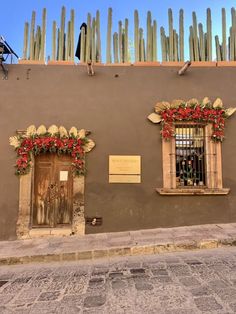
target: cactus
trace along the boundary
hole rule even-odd
[[[63,5],[61,12],[61,19],[60,30],[59,47],[59,60],[63,60],[64,59],[65,43],[65,21],[66,9]]]
[[[58,58],[59,60],[63,60],[64,58],[64,50],[65,44],[64,40],[65,40],[64,36],[65,32],[65,18],[66,10],[64,6],[63,5],[61,12],[61,19],[60,30],[59,47],[59,54]]]
[[[37,26],[37,27],[34,43],[34,60],[39,60],[40,55],[41,39],[41,30],[40,26]]]
[[[58,27],[57,34],[57,52],[56,59],[59,60],[59,52],[60,38],[60,30]]]
[[[231,9],[232,23],[232,43],[233,45],[232,49],[233,57],[232,57],[234,61],[236,58],[236,13],[235,8],[233,8]]]
[[[101,43],[100,26],[100,13],[97,9],[96,14],[96,62],[101,62]]]
[[[43,9],[42,19],[42,23],[41,38],[41,43],[39,59],[42,61],[45,60],[45,48],[46,44],[45,46],[46,38],[46,8]]]
[[[232,7],[231,10],[231,15],[232,27],[236,27],[236,12],[234,7]]]
[[[168,9],[168,13],[169,27],[169,61],[173,61],[173,17],[172,10],[170,9]]]
[[[74,45],[74,29],[75,13],[73,9],[72,8],[70,15],[70,23],[71,21],[70,28],[70,60],[73,61],[74,61],[74,56],[75,52]]]
[[[85,62],[90,62],[91,60],[91,15],[89,12],[87,15],[87,28],[86,41],[86,45]]]
[[[71,42],[71,21],[68,21],[67,28],[66,42],[65,51],[65,60],[67,60],[67,62],[70,58],[70,54]]]
[[[201,61],[205,61],[205,43],[204,36],[203,27],[202,23],[200,23],[198,24],[199,34],[199,60]]]
[[[235,32],[233,27],[230,27],[230,61],[235,61],[235,48],[234,50],[235,44]]]
[[[146,61],[145,60],[145,48],[143,34],[143,30],[141,27],[139,30],[139,60],[142,62]]]
[[[34,11],[33,10],[31,20],[30,37],[30,54],[29,58],[30,60],[34,60],[34,40],[35,34],[34,36],[35,30],[35,24],[36,12]]]
[[[27,59],[28,45],[28,40],[29,28],[29,24],[30,23],[26,22],[24,28],[24,35],[23,50],[23,59],[25,60]]]
[[[53,21],[52,37],[52,60],[55,61],[56,59],[56,34],[57,30],[56,21]]]
[[[81,39],[80,54],[80,62],[83,63],[85,62],[85,58],[86,46],[86,40],[85,29],[86,28],[82,27],[81,32]]]
[[[221,55],[221,49],[219,40],[219,36],[217,34],[215,37],[216,52],[216,57],[217,61],[221,61],[222,60]]]
[[[129,62],[129,51],[128,42],[129,44],[128,37],[128,19],[125,19],[125,23],[124,36],[124,61],[125,63]]]
[[[134,38],[135,54],[135,62],[137,62],[140,60],[139,49],[140,51],[139,46],[139,19],[138,12],[136,9],[134,12]]]
[[[91,51],[92,53],[91,54],[93,63],[94,62],[96,62],[96,22],[95,18],[93,18],[92,23],[92,30],[91,34],[92,44]]]
[[[146,60],[146,56],[145,45],[145,40],[143,37],[142,42],[142,49],[141,47],[143,55],[142,57],[142,59],[145,63]]]
[[[193,61],[194,61],[194,54],[193,39],[193,28],[191,25],[189,29],[190,30],[189,41],[190,60]]]
[[[179,45],[180,61],[184,61],[184,13],[183,9],[180,9],[179,14]]]
[[[170,61],[170,56],[169,52],[170,54],[169,47],[169,36],[166,36],[165,41],[166,50],[167,56],[167,61]]]
[[[148,11],[147,16],[147,35],[146,46],[147,56],[147,60],[148,62],[152,61],[152,36],[153,38],[152,29],[152,22],[151,13],[152,12]]]
[[[222,60],[224,60],[224,62],[227,58],[227,54],[226,39],[226,12],[224,8],[222,8]]]
[[[160,28],[161,42],[162,57],[162,61],[167,61],[167,57],[166,44],[166,38],[165,31],[163,27]]]
[[[192,13],[193,27],[193,41],[194,57],[195,61],[199,61],[199,50],[198,37],[197,24],[197,20],[196,13],[194,12]]]
[[[173,30],[173,35],[174,43],[173,41],[174,53],[174,61],[178,61],[179,60],[178,51],[178,33],[177,35],[176,30]]]
[[[108,12],[108,16],[107,33],[107,38],[106,55],[106,63],[111,63],[111,42],[112,26],[112,8],[109,8]]]
[[[123,45],[123,34],[122,21],[119,21],[118,26],[119,24],[119,31],[118,35],[119,39],[118,37],[119,43],[119,59],[120,63],[124,62]]]
[[[155,19],[153,22],[153,28],[152,26],[153,33],[152,44],[153,42],[152,49],[153,47],[152,54],[152,59],[153,61],[157,61],[157,23]]]
[[[212,26],[211,15],[211,11],[208,7],[207,12],[207,59],[208,61],[212,61]]]
[[[114,63],[119,63],[118,52],[118,34],[116,31],[113,35],[113,51],[114,59]]]

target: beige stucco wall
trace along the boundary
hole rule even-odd
[[[236,127],[236,116],[232,116],[227,122],[226,131],[226,139],[223,145],[223,185],[232,189],[228,196],[162,196],[156,193],[155,188],[162,186],[162,166],[161,141],[159,133],[159,126],[151,123],[146,118],[157,101],[165,100],[170,101],[176,98],[188,99],[195,97],[200,99],[207,95],[211,100],[221,96],[226,107],[236,106],[236,67],[190,68],[184,76],[178,76],[176,67],[115,67],[103,66],[95,67],[95,77],[88,76],[85,67],[77,66],[9,65],[9,80],[0,80],[0,196],[0,239],[14,239],[18,208],[18,198],[19,180],[14,174],[15,153],[8,143],[9,136],[13,135],[16,129],[24,129],[31,124],[44,124],[48,126],[52,124],[63,125],[68,128],[74,125],[92,131],[91,137],[96,143],[96,148],[87,155],[88,172],[85,182],[85,216],[98,216],[103,218],[103,225],[99,227],[86,227],[86,233],[127,230],[144,228],[167,227],[185,225],[236,221],[236,165],[235,161],[236,147],[235,135]],[[142,155],[142,184],[108,184],[108,155]]]

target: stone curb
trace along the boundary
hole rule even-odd
[[[139,245],[127,247],[117,247],[100,249],[96,249],[85,251],[80,251],[50,254],[35,255],[29,256],[12,257],[0,258],[0,266],[7,265],[12,265],[34,263],[44,263],[55,262],[70,261],[91,260],[99,258],[108,258],[122,256],[128,256],[147,255],[186,251],[204,249],[211,249],[219,247],[236,246],[236,238],[227,238],[218,240],[217,239],[201,240],[199,241],[189,240],[181,242],[161,244],[155,244]]]

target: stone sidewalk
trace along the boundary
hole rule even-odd
[[[188,250],[206,249],[227,246],[236,246],[236,223],[230,224],[220,224],[202,225],[186,227],[166,228],[151,229],[113,233],[105,233],[85,235],[81,237],[76,236],[43,238],[11,241],[0,241],[0,265],[4,265],[21,264],[35,262],[71,261],[100,258],[104,257],[108,258],[118,256],[125,256],[151,254],[158,254],[168,252],[176,252]]]

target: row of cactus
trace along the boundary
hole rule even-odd
[[[36,60],[45,60],[45,56],[46,36],[46,10],[44,7],[42,15],[42,25],[37,25],[37,28],[35,24],[36,20],[36,13],[34,10],[32,13],[30,28],[30,35],[29,32],[29,23],[27,22],[25,23],[24,30],[24,34],[23,55],[23,59]]]
[[[60,27],[57,27],[57,25],[56,21],[53,21],[52,32],[52,50],[51,59],[52,61],[59,60],[73,61],[74,59],[74,32],[75,14],[73,8],[70,12],[70,19],[67,23],[67,26],[66,23],[66,9],[63,5],[61,12],[61,14]]]
[[[113,24],[112,9],[108,8],[108,13],[106,43],[106,63],[125,63],[133,61],[138,62],[148,62],[157,61],[158,36],[157,21],[152,19],[152,14],[148,10],[146,21],[146,33],[140,25],[139,15],[137,10],[134,11],[134,36],[133,40],[129,38],[129,20],[119,21],[117,30],[113,33]],[[198,23],[196,13],[192,12],[192,24],[189,28],[189,59],[192,61],[212,61],[212,26],[211,11],[208,7],[206,19],[206,32],[202,23]],[[181,8],[179,12],[179,30],[174,29],[173,17],[173,13],[170,8],[168,11],[168,30],[166,31],[164,27],[160,27],[160,37],[162,61],[185,61],[184,24],[184,12]],[[70,10],[70,19],[66,25],[66,9],[62,6],[60,27],[57,27],[56,21],[53,21],[52,34],[52,49],[51,60],[74,60],[74,25],[75,15],[74,10]],[[101,44],[100,21],[100,14],[97,10],[95,18],[88,12],[86,24],[86,29],[82,27],[80,35],[80,62],[101,62]],[[33,10],[29,35],[29,22],[25,23],[24,38],[23,59],[38,60],[45,60],[46,24],[46,9],[43,9],[42,20],[42,26],[35,27],[35,22],[36,14]],[[231,18],[232,22],[229,31],[229,35],[227,39],[226,18],[226,12],[224,8],[222,10],[222,42],[217,34],[215,37],[216,61],[236,60],[236,13],[235,8],[231,8]]]

